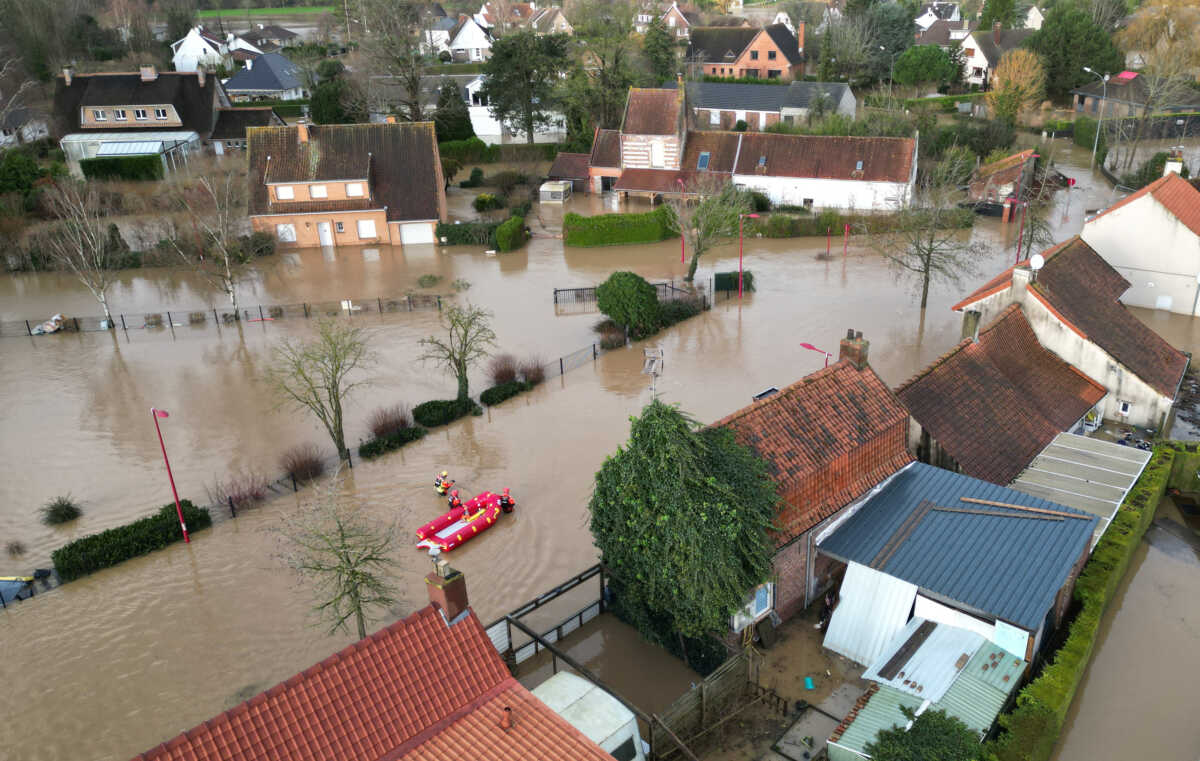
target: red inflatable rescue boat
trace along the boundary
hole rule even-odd
[[[417,532],[417,548],[437,548],[443,551],[452,550],[493,526],[498,520],[501,512],[510,512],[515,503],[506,498],[488,491],[484,491],[466,502],[461,507],[452,509],[421,527]]]

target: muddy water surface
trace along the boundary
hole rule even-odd
[[[0,662],[1,747],[16,759],[73,758],[84,743],[90,758],[127,758],[305,667],[349,641],[310,627],[307,596],[272,556],[278,546],[271,530],[302,495],[284,497],[196,535],[195,540],[92,576],[0,615],[0,631],[11,657]],[[148,411],[151,405],[170,410],[164,432],[182,494],[204,503],[204,484],[239,467],[275,474],[280,450],[301,441],[323,442],[320,430],[304,416],[276,409],[261,378],[274,341],[311,333],[303,319],[217,329],[213,326],[1,340],[0,376],[0,539],[25,541],[29,555],[3,565],[14,572],[47,562],[51,550],[73,537],[129,521],[170,500]],[[456,423],[395,454],[354,467],[347,484],[370,514],[398,522],[404,538],[443,508],[430,489],[433,473],[447,467],[467,490],[511,486],[520,507],[492,533],[454,552],[453,563],[466,572],[473,606],[487,621],[595,562],[584,510],[596,468],[628,435],[628,417],[649,400],[640,346],[609,353],[481,416]],[[846,328],[860,329],[871,342],[871,363],[888,383],[898,384],[955,343],[960,323],[948,306],[1011,260],[1017,231],[983,219],[972,233],[995,246],[962,285],[935,284],[926,315],[917,310],[912,287],[852,239],[848,256],[820,262],[824,239],[746,240],[744,265],[755,273],[759,291],[742,301],[720,299],[714,309],[654,338],[667,357],[658,393],[703,420],[717,420],[769,385],[782,386],[822,366],[825,357],[798,347],[804,341],[835,353]],[[551,288],[595,284],[615,269],[631,269],[655,280],[682,276],[677,244],[564,251],[560,240],[541,237],[519,252],[491,258],[476,248],[343,249],[286,254],[265,263],[242,291],[243,304],[362,299],[414,290],[422,273],[442,276],[432,291],[493,309],[500,350],[551,359],[591,344],[595,314],[555,315]],[[419,339],[437,329],[436,312],[359,317],[371,330],[379,362],[372,385],[349,404],[347,434],[352,443],[365,435],[364,418],[377,405],[450,396],[454,381],[417,362]],[[0,320],[95,311],[87,292],[66,277],[25,275],[0,279]],[[212,304],[212,298],[190,274],[171,269],[129,272],[112,296],[117,310],[129,313]],[[1072,194],[1060,193],[1054,219],[1061,238],[1078,230],[1085,209],[1103,206],[1109,190],[1084,178]],[[400,551],[406,600],[382,619],[388,622],[425,603],[422,579],[428,561],[404,541]],[[68,490],[82,502],[86,515],[69,529],[48,529],[36,521],[37,505]],[[728,244],[705,257],[699,278],[737,267],[737,246]],[[561,209],[540,209],[543,227],[553,230]],[[575,204],[595,211],[601,201],[584,197]],[[456,295],[449,285],[459,278],[472,286]],[[635,690],[649,667],[627,677]],[[485,382],[479,371],[471,379],[476,394]],[[686,687],[686,673],[664,679]],[[1065,144],[1060,155],[1079,161]]]

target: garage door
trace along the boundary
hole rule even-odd
[[[432,223],[424,222],[420,223],[401,224],[400,228],[401,238],[401,243],[405,245],[410,244],[432,244],[434,241],[434,227]]]

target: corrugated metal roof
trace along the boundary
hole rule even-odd
[[[162,152],[163,141],[142,140],[140,141],[108,141],[100,145],[96,155],[99,157],[125,155],[141,155],[158,154]]]
[[[904,626],[912,609],[917,589],[915,585],[857,563],[850,562],[841,587],[840,600],[832,615],[823,646],[862,664],[872,664]]]
[[[820,544],[820,550],[839,559],[864,564],[911,583],[936,596],[1033,631],[1038,630],[1075,561],[1087,547],[1097,519],[1087,513],[1026,494],[921,463],[915,463],[892,478]],[[1080,518],[1058,518],[1008,508],[960,501],[965,497],[1076,514]]]
[[[975,654],[950,687],[934,707],[960,719],[972,729],[982,734],[988,731],[1011,694],[1020,682],[1026,663],[991,643],[986,643]]]
[[[860,710],[853,721],[846,726],[837,740],[829,743],[831,759],[835,758],[834,745],[840,746],[865,756],[866,746],[874,741],[881,730],[905,726],[909,720],[900,711],[901,706],[916,710],[924,700],[906,694],[887,686],[881,686],[878,690]]]
[[[862,676],[865,680],[873,680],[919,698],[935,701],[940,700],[972,657],[986,642],[985,638],[976,633],[958,627],[935,623],[914,617],[888,645]],[[920,638],[922,627],[933,627],[923,641],[918,642],[913,638]],[[911,641],[915,648],[904,649]]]

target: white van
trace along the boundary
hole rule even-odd
[[[534,695],[573,726],[619,761],[645,761],[647,748],[640,737],[636,716],[619,701],[603,689],[580,677],[564,671],[555,675],[532,690]]]

